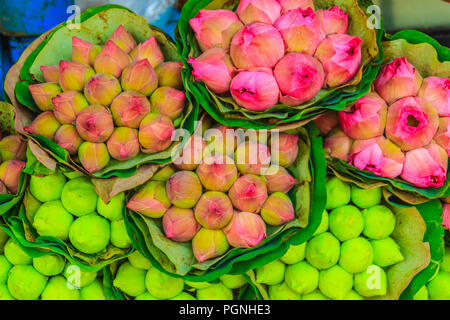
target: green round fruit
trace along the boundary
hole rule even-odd
[[[42,204],[37,211],[34,218],[33,225],[39,235],[46,236],[52,236],[64,241],[68,239],[69,229],[73,221],[73,217],[62,205],[61,201],[55,200],[56,201],[47,202]]]
[[[4,250],[4,255],[9,262],[13,265],[24,265],[31,264],[32,262],[32,258],[24,251],[22,249],[12,238],[10,238],[5,245]]]
[[[196,298],[189,294],[185,292],[182,292],[180,293],[176,296],[170,299],[171,300],[197,300]]]
[[[288,265],[286,269],[285,282],[289,288],[298,294],[307,294],[312,292],[318,287],[319,277],[319,271],[315,268],[305,261],[301,261],[292,265]]]
[[[97,195],[95,189],[93,185],[88,178],[84,177],[80,177],[69,181],[64,185],[61,196],[61,201],[65,209],[72,214],[76,216],[81,216],[93,213],[97,206]]]
[[[330,230],[340,241],[344,241],[359,237],[362,232],[364,228],[364,218],[362,214],[356,206],[350,205],[345,205],[331,211],[329,218],[329,226]]]
[[[261,267],[256,269],[256,282],[259,283],[269,285],[274,285],[280,283],[284,280],[285,274],[286,265],[279,260],[275,260]]]
[[[0,284],[0,301],[7,300],[15,300],[13,296],[10,294],[6,284]]]
[[[121,220],[111,221],[110,225],[111,227],[111,241],[112,245],[118,248],[125,249],[130,247],[131,245],[131,240],[128,235],[125,224],[123,219]]]
[[[351,190],[350,185],[342,181],[335,176],[327,181],[326,186],[327,200],[326,209],[333,209],[345,205],[349,203],[351,198]]]
[[[357,293],[364,297],[368,297],[381,296],[386,294],[387,290],[387,282],[386,275],[383,269],[375,265],[370,265],[365,272],[358,273],[354,275],[354,288]]]
[[[289,288],[285,282],[271,286],[269,286],[269,296],[271,300],[301,300],[301,295],[295,292]]]
[[[382,193],[381,188],[365,189],[360,188],[352,184],[351,191],[351,199],[354,204],[360,208],[365,209],[377,205],[381,202]]]
[[[93,282],[94,282],[97,277],[97,273],[95,272],[89,272],[81,270],[79,266],[71,264],[70,262],[67,262],[65,267],[63,273],[64,276],[71,285],[76,288],[79,289],[89,285]]]
[[[4,255],[0,255],[0,284],[5,284],[7,280],[9,271],[12,267],[12,265]]]
[[[98,197],[97,206],[97,213],[106,218],[111,221],[114,221],[123,219],[123,212],[125,196],[123,192],[112,197],[106,205],[100,197]]]
[[[294,264],[301,261],[305,259],[305,255],[306,247],[307,242],[305,242],[299,245],[291,245],[286,253],[280,259],[283,263],[288,264]]]
[[[40,202],[47,202],[57,200],[61,198],[61,194],[64,186],[66,182],[66,179],[64,175],[60,173],[50,175],[41,177],[33,175],[30,179],[30,184],[29,186],[31,194]]]
[[[321,293],[332,299],[337,300],[341,300],[349,293],[353,286],[353,275],[346,271],[341,267],[339,265],[335,265],[329,269],[320,271],[319,280],[319,288]]]
[[[110,239],[110,226],[107,220],[95,214],[89,214],[77,218],[72,224],[69,231],[69,239],[73,246],[80,251],[87,254],[92,254],[100,252],[106,248]]]
[[[227,275],[223,275],[220,279],[225,286],[230,289],[236,289],[241,287],[247,283],[247,282],[246,278],[242,275],[237,275],[225,274]]]
[[[327,211],[325,209],[322,214],[321,222],[318,228],[313,235],[317,235],[328,231],[329,227],[329,215]]]
[[[365,224],[363,232],[365,236],[371,239],[382,239],[386,238],[390,236],[394,230],[395,226],[395,219],[394,215],[390,209],[385,206],[381,205],[377,205],[370,208],[363,210],[362,214],[363,213]]]
[[[197,299],[200,300],[233,300],[233,294],[232,290],[231,290],[220,283],[216,284],[212,284],[206,288],[200,289],[197,290],[196,295]]]
[[[80,295],[79,290],[75,288],[69,283],[67,281],[63,276],[57,276],[50,278],[50,279],[41,295],[41,300],[79,300]]]
[[[36,270],[42,274],[46,276],[54,276],[60,274],[64,269],[65,265],[65,261],[64,257],[58,255],[52,254],[48,254],[37,258],[33,258],[33,265]]]
[[[92,283],[80,289],[80,300],[106,300],[106,298],[104,294],[104,289],[102,284],[99,279],[95,279]]]
[[[421,287],[417,293],[413,296],[413,300],[429,300],[429,298],[428,291],[426,285],[425,285]]]
[[[172,277],[160,271],[155,268],[151,268],[147,273],[145,279],[145,285],[148,291],[154,296],[160,299],[169,299],[174,297],[184,290],[184,283],[182,279],[178,278]]]
[[[326,232],[315,236],[310,240],[308,242],[306,248],[306,260],[313,266],[318,269],[327,269],[331,267],[337,263],[339,259],[340,253],[340,243],[330,232]]]
[[[136,296],[135,300],[161,300],[153,296],[147,291],[143,293],[137,296]]]
[[[11,268],[7,282],[9,292],[15,299],[20,300],[37,300],[41,294],[45,287],[47,282],[47,277],[43,276],[30,265],[17,265]]]
[[[350,273],[358,273],[362,272],[366,270],[368,266],[374,263],[374,253],[372,247],[370,243],[367,239],[360,237],[345,241],[341,246],[339,265],[346,271]]]
[[[374,240],[370,242],[373,248],[374,258],[373,263],[381,267],[387,267],[395,264],[399,262],[405,260],[400,250],[400,246],[391,238],[384,238],[386,239]]]
[[[353,290],[352,290],[341,300],[364,300],[364,298],[357,293]]]
[[[115,279],[113,281],[113,285],[128,295],[134,297],[138,296],[142,294],[146,291],[146,275],[147,271],[143,269],[139,269],[132,266],[128,261],[119,266]]]
[[[197,282],[185,281],[185,284],[195,289],[203,289],[208,287],[212,284],[208,282]]]
[[[140,252],[136,250],[131,254],[128,257],[129,262],[136,268],[142,269],[149,270],[152,266],[149,260],[144,257]]]
[[[428,291],[430,300],[450,300],[450,273],[444,271],[440,271],[434,279],[429,282],[427,286]]]
[[[319,290],[316,290],[308,294],[306,294],[302,296],[302,300],[314,300],[312,301],[319,300],[330,300],[329,298],[322,294]]]

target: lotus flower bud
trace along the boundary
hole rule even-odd
[[[426,188],[431,188],[429,187],[437,188],[442,186],[446,179],[448,160],[448,156],[445,150],[436,143],[432,142],[428,146],[412,150],[406,153],[403,170],[401,174],[401,178],[419,187]]]
[[[196,16],[189,21],[190,26],[194,30],[197,41],[202,51],[215,47],[227,49],[230,47],[230,44],[233,37],[243,26],[237,15],[233,12],[228,10],[205,10],[201,9]]]
[[[196,205],[202,194],[202,186],[198,177],[196,174],[190,171],[179,171],[170,177],[166,184],[166,189],[167,195],[170,201],[173,205],[178,207],[187,209],[192,208]]]
[[[279,192],[287,193],[297,182],[297,180],[289,174],[289,172],[283,167],[278,167],[274,172],[270,172],[270,174],[267,174],[263,177],[266,179],[268,192],[270,193]]]
[[[284,55],[285,51],[284,43],[279,31],[273,26],[262,23],[255,23],[246,26],[236,33],[231,43],[230,54],[233,62],[236,67],[240,69],[248,69],[262,67],[269,68],[273,68]]]
[[[433,140],[443,148],[445,149],[449,157],[450,157],[450,117],[441,117],[443,118],[439,118],[439,125],[438,130]],[[1,154],[1,149],[0,152]]]
[[[326,74],[325,83],[327,87],[333,88],[344,84],[353,78],[357,73],[361,64],[361,47],[362,41],[360,37],[343,34],[332,34],[322,41],[318,47],[314,56],[321,62]]]
[[[267,225],[279,226],[293,220],[295,216],[293,204],[287,195],[281,192],[275,192],[269,196],[267,200],[264,204],[261,210],[261,216]]]
[[[374,88],[378,93],[388,104],[392,104],[399,99],[410,96],[416,96],[422,84],[423,79],[417,70],[409,63],[405,57],[396,58],[390,63],[382,67],[374,84]]]
[[[321,134],[326,135],[339,124],[339,117],[337,112],[329,112],[319,117],[314,120],[315,125],[317,126],[321,133]]]
[[[420,89],[417,96],[428,100],[438,112],[439,116],[450,116],[450,78],[427,77],[429,78],[425,78]]]
[[[267,188],[262,178],[255,175],[247,174],[238,178],[235,182],[231,188],[229,192],[229,196],[235,208],[241,211],[249,212],[254,213],[259,213],[263,205],[267,198]]]
[[[59,83],[61,87],[64,91],[82,91],[86,83],[95,73],[91,67],[78,62],[66,61],[60,61],[59,66]]]
[[[296,135],[281,133],[277,139],[271,138],[271,153],[272,163],[274,163],[284,167],[288,167],[292,165],[297,159],[299,149],[298,144],[299,137]]]
[[[221,229],[225,227],[230,221],[233,216],[233,206],[230,200],[227,195],[221,192],[213,191],[208,191],[202,195],[195,207],[194,211],[197,222],[202,226],[208,229]]]
[[[25,140],[22,136],[18,135],[10,135],[12,136],[7,136],[0,140],[0,155],[1,161],[14,160],[26,160],[26,156],[27,144]]]
[[[83,94],[77,91],[66,91],[54,97],[52,101],[54,107],[53,112],[57,120],[62,124],[73,124],[75,121],[78,114],[84,109],[89,106],[89,104]]]
[[[133,63],[128,66],[123,70],[121,78],[121,85],[123,90],[136,91],[144,95],[144,96],[148,96],[153,93],[158,86],[158,78],[154,70],[150,64],[147,59],[144,59]]]
[[[253,213],[245,212],[239,212],[234,215],[231,221],[228,225],[224,230],[227,239],[229,243],[232,247],[240,248],[244,248],[253,247],[257,245],[266,238],[266,226],[262,218],[258,215]]]
[[[131,128],[139,128],[139,126],[144,117],[151,111],[151,106],[149,100],[143,95],[137,92],[133,91],[125,91],[118,95],[113,101],[110,107],[114,122],[117,126],[123,126]]]
[[[152,108],[152,112],[160,113],[170,118],[172,121],[177,119],[182,113],[184,109],[186,102],[186,96],[184,92],[170,87],[160,87],[154,91],[150,98]]]
[[[319,21],[312,8],[303,9],[299,8],[290,11],[284,14],[275,22],[274,26],[281,34],[285,44],[287,52],[294,52],[303,53],[313,56],[320,43],[324,40],[325,36]]]
[[[179,170],[183,170],[194,171],[202,161],[203,152],[206,146],[206,144],[202,137],[198,135],[193,135],[184,147],[179,157],[174,160],[173,163]]]
[[[275,0],[241,0],[236,12],[242,22],[247,25],[255,22],[259,22],[271,25],[280,17],[281,13],[281,5]]]
[[[56,132],[60,126],[60,124],[55,117],[51,111],[47,111],[40,114],[34,119],[32,123],[24,128],[25,131],[31,134],[35,135],[42,136],[52,141]]]
[[[175,129],[173,124],[169,118],[163,115],[155,113],[149,113],[144,118],[140,124],[138,139],[139,137],[139,142],[144,149],[142,151],[145,153],[154,153],[159,152],[165,150],[170,146],[172,142],[171,138],[173,133]]]
[[[330,134],[324,141],[323,147],[326,155],[348,162],[349,157],[351,149],[353,142],[353,140],[349,137],[338,127],[332,130]]]
[[[100,52],[102,48],[99,46],[83,40],[79,38],[74,36],[72,39],[72,60],[76,62],[82,63],[86,65],[93,65],[95,58]]]
[[[334,7],[327,10],[318,10],[316,13],[318,19],[319,19],[321,27],[324,32],[326,36],[330,34],[346,34],[348,26],[348,14],[339,8],[339,6]]]
[[[413,97],[408,97],[398,100],[389,107],[387,116],[386,129],[386,136],[395,143],[400,146],[402,150],[407,151],[425,146],[432,140],[437,131],[439,124],[439,120],[437,112],[429,102],[421,98]]]
[[[319,92],[324,84],[325,74],[322,66],[318,60],[306,54],[294,53],[290,53],[285,56],[279,61],[274,70],[274,74],[282,95],[280,101],[286,105],[295,106],[300,105],[314,98]]]
[[[253,111],[264,111],[277,104],[280,94],[279,88],[275,78],[270,69],[265,70],[249,71],[242,71],[231,81],[231,93],[233,98],[238,104],[246,109]]]
[[[219,155],[214,156],[209,156],[203,159],[203,160],[197,169],[197,174],[203,186],[208,190],[225,192],[229,190],[238,177],[238,171],[234,163],[233,159],[227,156]]]
[[[200,227],[195,219],[193,209],[183,209],[175,207],[171,207],[164,215],[162,222],[163,222],[163,227],[166,237],[174,241],[179,242],[183,242],[192,240],[195,235],[200,228]]]
[[[165,183],[161,181],[149,181],[142,187],[139,190],[130,200],[127,205],[127,208],[131,210],[142,214],[148,217],[153,218],[161,218],[166,212],[170,206],[170,202],[166,193]]]
[[[204,135],[205,140],[208,141],[206,154],[215,155],[225,155],[233,157],[236,149],[242,140],[242,136],[235,130],[231,127],[223,125],[217,125],[212,128],[207,130]]]
[[[115,97],[121,92],[121,88],[120,84],[118,80],[112,76],[107,74],[96,74],[88,81],[85,87],[84,92],[86,98],[91,105],[95,104],[99,104],[105,106],[109,106]]]
[[[69,152],[70,155],[76,155],[78,151],[79,146],[81,145],[83,141],[76,130],[75,126],[71,125],[62,125],[56,132],[54,140],[56,144],[57,144]]]
[[[134,158],[138,155],[140,151],[140,147],[137,134],[137,130],[135,129],[124,127],[117,127],[114,131],[110,137],[107,142],[107,147],[110,154],[114,159],[121,161],[125,161],[130,160]]]
[[[383,177],[394,178],[400,175],[403,169],[403,164],[406,157],[399,147],[381,135],[380,137],[364,140],[356,140],[353,144],[349,160],[350,164],[362,170],[367,170]]]
[[[212,230],[201,228],[194,237],[192,241],[192,246],[195,258],[200,262],[213,258],[218,257],[224,254],[228,251],[229,247],[225,234],[222,230]]]
[[[41,66],[40,69],[45,81],[45,82],[52,83],[50,82],[57,83],[59,82],[59,66],[57,65],[51,65],[47,66]]]
[[[193,70],[192,73],[196,81],[203,81],[210,90],[218,94],[223,94],[229,91],[231,82],[235,72],[235,68],[226,49],[220,48],[212,48],[207,50],[197,58],[191,58],[187,61],[192,65]]]
[[[129,53],[137,46],[136,42],[130,33],[121,25],[114,31],[114,32],[110,37],[108,40],[110,40],[115,43],[118,47],[122,49],[124,52]]]
[[[375,93],[371,92],[356,101],[357,102],[348,109],[339,112],[339,118],[341,127],[345,134],[351,138],[354,139],[364,140],[377,137],[378,136],[383,135],[386,125],[387,111],[388,108],[384,100]]]
[[[77,131],[84,140],[91,142],[105,142],[111,135],[114,129],[114,126],[111,113],[104,107],[100,105],[91,105],[80,112],[77,117],[76,122]]]
[[[93,173],[102,169],[106,167],[109,162],[110,158],[106,145],[103,143],[83,142],[80,146],[78,150],[78,156],[83,166],[88,172]]]
[[[241,174],[248,174],[261,175],[269,168],[271,159],[271,155],[269,149],[266,145],[260,143],[254,142],[242,142],[238,147],[235,153],[235,159],[236,165]],[[247,211],[246,209],[241,211]]]
[[[26,163],[24,161],[16,160],[8,160],[3,162],[0,166],[0,179],[3,183],[8,189],[12,194],[17,194],[18,190],[19,178],[21,172]]]
[[[94,61],[94,68],[97,73],[108,73],[116,78],[120,77],[124,68],[129,65],[132,61],[129,55],[119,47],[115,43],[110,40],[108,40],[105,45],[105,46],[101,51],[96,57]]]
[[[54,97],[62,92],[61,89],[57,83],[39,83],[37,84],[33,84],[28,86],[33,99],[39,109],[43,111],[48,111],[53,110],[52,100]]]
[[[282,12],[283,14],[289,11],[294,10],[300,8],[303,10],[307,10],[305,9],[310,8],[313,10],[315,9],[314,6],[313,0],[277,0],[280,4],[282,7]]]
[[[172,87],[176,89],[181,90],[184,88],[182,78],[182,69],[185,67],[181,61],[169,61],[160,64],[155,70],[159,80],[159,86],[167,86]]]
[[[443,226],[446,228],[450,228],[450,204],[443,204],[443,216],[442,214],[443,222]]]
[[[149,39],[144,42],[139,44],[136,48],[131,51],[130,55],[133,61],[136,62],[145,59],[149,60],[148,61],[154,69],[164,61],[164,56],[159,46],[155,37],[151,36]]]

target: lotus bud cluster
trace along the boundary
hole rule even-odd
[[[0,194],[7,194],[5,193],[17,194],[19,186],[19,180],[21,172],[26,163],[26,151],[27,145],[25,140],[20,135],[12,135],[1,138],[0,142]]]
[[[172,143],[172,135],[175,130],[175,123],[180,123],[187,102],[183,87],[182,74],[183,64],[179,61],[166,61],[157,39],[153,36],[140,44],[121,24],[102,45],[92,43],[77,37],[72,37],[72,61],[60,61],[58,65],[40,66],[45,83],[30,84],[28,88],[36,106],[42,112],[23,129],[29,134],[41,136],[53,141],[64,149],[90,173],[94,173],[103,169],[109,164],[110,159],[121,161],[130,161],[141,153],[153,154],[166,150]],[[230,59],[230,67],[234,69]]]
[[[322,9],[315,11],[313,0],[241,0],[235,12],[228,10],[201,10],[189,22],[202,53],[195,57],[191,57],[188,61],[192,68],[192,74],[196,82],[203,82],[209,90],[224,97],[231,96],[237,106],[253,112],[264,112],[277,105],[300,106],[314,100],[322,88],[336,88],[344,85],[353,79],[361,67],[361,49],[362,41],[359,37],[348,35],[349,18],[347,13],[337,6],[329,9]],[[442,100],[442,94],[435,100]]]

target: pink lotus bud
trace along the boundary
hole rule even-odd
[[[211,48],[206,51],[197,58],[190,58],[187,62],[191,64],[193,69],[192,74],[194,76],[196,81],[203,81],[210,90],[218,94],[222,94],[227,93],[230,89],[231,81],[235,73],[235,68],[231,60],[231,58],[225,49],[219,48]]]
[[[283,167],[288,167],[292,165],[297,159],[299,149],[298,144],[299,137],[296,135],[281,133],[277,139],[271,138],[271,153],[272,163],[277,164]]]
[[[0,144],[0,155],[1,161],[14,160],[26,160],[26,156],[27,144],[26,140],[20,135],[11,135],[5,137],[1,139]]]
[[[327,38],[321,42],[316,51],[315,56],[322,64],[326,74],[325,83],[327,87],[333,88],[344,84],[353,78],[359,70],[361,63],[361,45],[362,41],[359,37],[342,34],[334,34],[327,36]]]
[[[162,220],[164,232],[167,238],[177,242],[184,242],[192,240],[195,235],[200,228],[200,226],[195,219],[193,209],[183,209],[175,207],[171,207],[164,215]]]
[[[95,74],[94,70],[90,67],[81,63],[77,62],[67,61],[60,61],[59,66],[59,83],[61,87],[65,91],[83,91],[83,89],[88,80]]]
[[[312,9],[308,8],[304,10],[299,8],[289,11],[284,14],[276,21],[274,25],[281,34],[285,44],[287,52],[291,52],[304,53],[309,55],[313,55],[319,45],[326,36],[321,28],[320,22]]]
[[[227,195],[221,192],[213,191],[208,191],[203,194],[196,205],[194,211],[197,222],[202,226],[209,229],[221,229],[227,225],[230,221],[234,213],[233,206],[230,200]]]
[[[150,64],[147,59],[145,59],[133,63],[128,66],[123,70],[121,78],[121,85],[123,90],[128,91],[135,91],[140,93],[144,95],[144,96],[148,96],[154,92],[158,86],[158,78],[154,70]]]
[[[117,127],[114,131],[110,137],[107,142],[107,147],[111,157],[117,160],[121,161],[125,161],[130,160],[134,158],[138,155],[140,151],[140,147],[137,134],[137,130],[125,127]]]
[[[270,69],[265,70],[251,71],[242,71],[231,81],[231,93],[234,100],[241,106],[252,111],[264,111],[277,104],[280,94],[278,85]]]
[[[81,144],[78,150],[78,156],[83,166],[88,172],[93,173],[102,169],[106,167],[109,162],[110,158],[106,145],[103,143],[94,143],[85,141]]]
[[[91,105],[79,113],[76,120],[76,124],[77,130],[81,137],[83,139],[90,142],[106,142],[111,135],[114,129],[114,125],[113,123],[112,116],[108,109],[100,105]]]
[[[447,168],[448,164],[448,156],[445,150],[437,144],[432,142],[427,146],[406,152],[403,170],[400,177],[416,186],[424,188],[431,188],[429,187],[437,188],[443,186],[446,179]]]
[[[75,36],[72,39],[72,60],[87,65],[93,66],[95,58],[100,52],[102,48],[99,46],[83,40]]]
[[[334,7],[327,10],[317,10],[316,14],[320,22],[320,24],[326,36],[330,34],[346,34],[348,26],[348,14],[339,8],[339,6]]]
[[[238,171],[234,163],[233,159],[227,156],[221,155],[214,156],[209,156],[204,158],[202,162],[197,169],[197,174],[199,178],[205,189],[215,191],[220,191],[225,192],[229,190],[238,177]]]
[[[145,153],[154,153],[166,150],[170,146],[172,142],[171,138],[175,130],[175,128],[173,124],[169,118],[161,114],[155,113],[150,113],[145,116],[140,125],[139,130],[139,141],[141,145],[144,149],[142,151]]]
[[[244,174],[248,174],[261,175],[269,168],[271,159],[271,154],[269,148],[264,144],[252,141],[248,142],[244,142],[239,145],[235,153],[235,162],[238,169],[240,173]],[[249,211],[247,210],[240,210],[243,211]]]
[[[25,131],[31,134],[35,135],[42,136],[52,141],[56,132],[60,126],[60,124],[55,117],[51,111],[47,111],[40,114],[34,119],[32,123],[24,128]]]
[[[242,211],[250,212],[255,213],[259,213],[262,207],[268,196],[267,192],[267,188],[262,178],[255,175],[247,174],[243,175],[237,179],[231,188],[229,192],[229,196],[235,208]]]
[[[274,226],[279,226],[293,220],[295,216],[294,212],[294,208],[292,203],[289,197],[285,194],[281,192],[277,192],[270,195],[267,200],[264,204],[261,210],[261,216],[266,224]]]
[[[155,37],[151,36],[149,39],[144,42],[139,44],[136,48],[131,51],[130,55],[133,61],[136,62],[145,59],[149,60],[148,61],[154,69],[162,63],[164,62],[164,56],[159,46]]]
[[[399,147],[383,136],[366,140],[356,140],[353,144],[349,159],[349,163],[359,169],[371,171],[375,174],[383,177],[394,178],[398,177],[402,173],[405,156]]]
[[[330,132],[329,136],[326,137],[324,141],[323,147],[326,155],[348,162],[349,157],[353,142],[353,140],[349,137],[338,127],[336,127]]]
[[[47,66],[41,66],[40,69],[44,78],[45,82],[51,82],[58,83],[59,81],[59,66],[57,65],[51,65]]]
[[[192,247],[194,254],[195,258],[200,262],[213,258],[218,257],[224,254],[228,251],[229,247],[225,234],[222,230],[213,230],[201,228],[194,237],[192,241]]]
[[[275,0],[241,0],[236,12],[242,22],[247,25],[256,22],[260,22],[268,24],[273,25],[276,20],[280,17],[281,13],[281,5]]]
[[[108,40],[105,45],[105,46],[101,51],[96,57],[94,61],[94,68],[97,73],[107,73],[115,77],[115,78],[119,78],[124,68],[129,65],[132,61],[129,55],[119,47],[115,43],[110,40]]]
[[[120,84],[118,80],[112,76],[107,74],[96,74],[88,81],[85,87],[84,92],[86,98],[91,105],[98,104],[105,106],[109,106],[115,97],[121,92],[121,88]]]
[[[359,99],[358,99],[354,105],[347,109],[339,112],[340,125],[345,134],[354,139],[363,140],[372,138],[383,135],[386,125],[387,111],[388,107],[383,99],[373,92],[371,92]]]
[[[0,179],[3,183],[8,189],[12,194],[17,194],[20,174],[22,170],[26,163],[24,161],[16,160],[8,160],[3,162],[0,166]]]
[[[189,140],[184,146],[180,156],[174,159],[173,163],[179,170],[183,170],[194,171],[202,161],[203,154],[206,144],[202,137],[198,135],[192,135]]]
[[[326,113],[318,118],[317,118],[313,121],[320,131],[322,135],[326,135],[334,128],[339,124],[339,117],[337,112],[332,111]]]
[[[117,126],[123,126],[131,128],[138,128],[142,120],[151,110],[151,106],[149,100],[143,95],[137,92],[133,91],[125,91],[118,95],[113,101],[110,107],[114,122]]]
[[[172,175],[167,181],[166,186],[166,190],[168,198],[173,205],[178,207],[187,209],[192,208],[196,205],[202,194],[202,186],[198,177],[194,172],[188,171],[179,171]]]
[[[284,43],[279,31],[273,26],[262,23],[254,23],[244,27],[236,33],[232,40],[230,50],[230,55],[235,66],[240,69],[248,69],[262,67],[273,68],[284,55],[285,51]]]
[[[208,150],[206,152],[210,155],[226,155],[232,157],[234,157],[235,150],[240,143],[242,139],[238,132],[231,127],[223,125],[215,125],[212,129],[208,129],[205,134],[204,138],[208,142],[207,146]]]
[[[227,10],[206,10],[200,9],[197,15],[188,22],[195,33],[196,38],[202,51],[206,51],[206,50],[214,47],[228,49],[230,46],[231,40],[236,33],[243,27],[242,23],[234,12]]]
[[[49,111],[53,109],[52,99],[57,95],[62,92],[61,89],[57,83],[39,83],[37,84],[33,84],[28,86],[33,99],[39,109],[43,111]]]
[[[443,226],[446,228],[450,228],[450,204],[443,204],[443,216],[442,214],[443,222]]]
[[[56,144],[57,144],[69,152],[70,155],[76,155],[80,146],[83,141],[76,130],[75,126],[71,125],[62,125],[56,132],[54,140]]]
[[[83,94],[77,91],[67,91],[58,95],[52,99],[53,105],[53,112],[57,120],[62,124],[73,124],[75,121],[78,114],[84,109],[90,105],[85,98]]]
[[[439,118],[439,125],[438,130],[433,140],[443,148],[445,149],[449,157],[450,157],[450,117],[441,117],[443,118]]]
[[[279,167],[274,171],[269,174],[263,175],[267,183],[267,188],[269,193],[279,192],[288,193],[297,182],[297,180],[289,174],[289,172],[283,167]]]
[[[110,40],[115,43],[118,47],[122,49],[124,52],[129,53],[137,46],[136,42],[130,33],[121,25],[114,31],[114,32],[110,37],[108,40]]]
[[[280,99],[282,103],[292,106],[297,106],[314,98],[319,92],[324,84],[325,74],[322,66],[318,60],[306,54],[294,53],[290,53],[285,56],[279,61],[274,70],[274,74],[282,95]]]
[[[395,143],[400,146],[403,151],[407,151],[425,146],[432,140],[437,131],[439,124],[439,119],[436,111],[431,104],[422,98],[412,97],[408,97],[398,100],[388,108],[388,112],[386,126],[386,136]]]
[[[253,247],[257,245],[266,238],[266,226],[262,218],[258,215],[253,213],[247,212],[239,212],[234,215],[230,223],[224,230],[228,241],[232,247],[240,248],[244,248]]]
[[[130,200],[127,205],[127,208],[131,210],[142,214],[148,217],[153,218],[160,218],[166,213],[170,206],[170,202],[167,196],[164,182],[160,181],[150,181],[143,185],[139,190]]]
[[[440,116],[450,116],[450,78],[429,77],[424,79],[423,83],[418,93],[419,97],[427,99],[433,106],[437,111]]]
[[[183,90],[184,86],[183,87],[182,74],[182,69],[185,67],[181,61],[170,61],[166,62],[160,64],[155,70],[159,80],[159,86],[167,86],[172,87],[176,89]]]
[[[388,104],[392,104],[399,99],[410,96],[415,96],[418,92],[422,84],[423,80],[418,71],[409,63],[405,57],[396,58],[390,63],[382,67],[374,83],[374,88],[378,93]]]
[[[313,0],[277,0],[280,4],[282,7],[282,12],[283,14],[289,11],[294,10],[300,8],[303,10],[307,10],[305,9],[310,8],[313,10],[315,9],[314,5]]]
[[[184,92],[170,87],[160,87],[154,91],[150,98],[152,108],[152,112],[160,113],[168,117],[173,121],[177,119],[182,113],[184,109],[186,102],[186,96]]]

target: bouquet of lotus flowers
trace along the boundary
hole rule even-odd
[[[183,7],[178,29],[182,53],[188,69],[183,73],[186,79],[187,89],[213,118],[222,124],[247,128],[271,128],[283,123],[309,119],[327,109],[340,110],[367,92],[378,70],[380,50],[377,45],[377,31],[368,27],[368,19],[356,1],[268,0],[244,0],[240,1],[204,0],[199,2],[192,0]]]

